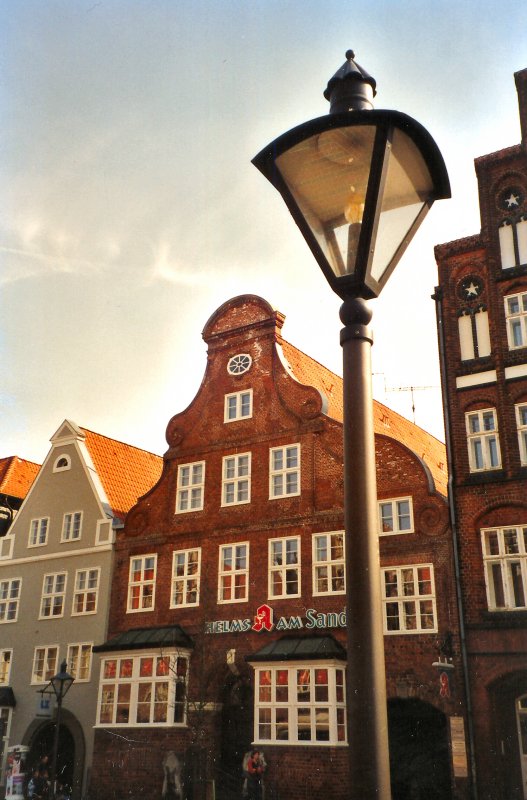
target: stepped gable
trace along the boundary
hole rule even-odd
[[[162,457],[141,449],[93,432],[84,428],[80,428],[85,437],[85,443],[115,516],[124,519],[126,514],[137,502],[138,498],[147,493],[158,481],[161,475],[163,464]]]
[[[448,476],[445,445],[429,433],[378,401],[374,400],[374,429],[376,434],[388,436],[400,442],[417,455],[426,465],[430,471],[437,491],[446,497]],[[327,415],[341,422],[343,418],[342,378],[331,371],[286,341],[282,339],[278,342],[294,376],[300,383],[314,386],[323,394],[327,401]]]
[[[22,459],[17,456],[11,456],[0,459],[0,493],[6,495],[23,499],[27,494],[40,468],[39,464]]]

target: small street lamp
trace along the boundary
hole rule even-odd
[[[44,691],[48,691],[52,689],[57,700],[57,707],[55,721],[55,727],[52,756],[52,767],[51,784],[52,788],[51,795],[52,800],[56,799],[57,787],[57,764],[60,726],[62,706],[63,699],[69,690],[74,681],[74,677],[67,672],[67,663],[64,659],[61,664],[60,670],[50,681]]]
[[[435,199],[450,197],[450,186],[443,158],[432,137],[417,121],[397,111],[373,110],[376,81],[354,61],[354,52],[346,52],[346,62],[330,80],[324,95],[330,102],[330,114],[296,126],[263,149],[252,161],[281,194],[330,285],[343,301],[339,316],[342,322],[344,421],[344,504],[346,559],[347,640],[348,660],[346,684],[350,798],[354,800],[391,800],[390,775],[377,513],[376,473],[371,372],[371,311],[366,301],[378,296]]]

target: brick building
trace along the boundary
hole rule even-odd
[[[98,799],[130,795],[154,798],[188,780],[190,796],[201,797],[214,780],[217,797],[240,797],[242,755],[254,744],[265,752],[267,797],[295,800],[309,796],[346,798],[345,653],[345,606],[342,467],[342,380],[282,338],[283,316],[262,299],[248,294],[228,301],[211,316],[202,333],[209,349],[203,384],[189,407],[169,420],[167,431],[168,448],[160,481],[129,513],[123,530],[117,533],[108,640],[93,649],[102,657],[90,794]],[[448,799],[455,787],[463,794],[466,781],[461,663],[446,486],[445,446],[419,428],[376,401],[375,418],[382,587],[394,800],[410,797]]]
[[[515,74],[519,103],[522,140],[521,144],[475,159],[481,218],[480,234],[436,247],[439,281],[436,294],[451,490],[453,531],[458,547],[467,675],[478,792],[480,800],[526,800],[527,792],[527,69]]]

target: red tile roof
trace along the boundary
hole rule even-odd
[[[115,516],[122,519],[139,498],[152,488],[157,482],[161,474],[163,463],[162,457],[141,449],[98,434],[84,428],[80,429],[86,436],[85,443]]]
[[[445,445],[429,433],[378,401],[374,400],[374,425],[375,433],[385,435],[394,439],[406,446],[425,462],[432,475],[437,491],[446,496],[448,478]],[[302,384],[313,386],[319,389],[328,401],[327,415],[341,422],[343,421],[343,412],[342,378],[331,371],[280,337],[279,343],[296,379]]]
[[[28,492],[40,468],[39,464],[22,459],[17,456],[11,456],[0,459],[0,493],[13,497],[24,499]]]

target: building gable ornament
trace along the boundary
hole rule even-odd
[[[257,607],[254,618],[248,618],[228,620],[213,620],[205,623],[205,634],[214,634],[248,632],[252,630],[257,633],[277,631],[325,629],[332,628],[346,628],[346,609],[339,612],[319,612],[313,608],[307,608],[305,618],[299,615],[281,616],[274,622],[274,609],[266,603]]]

